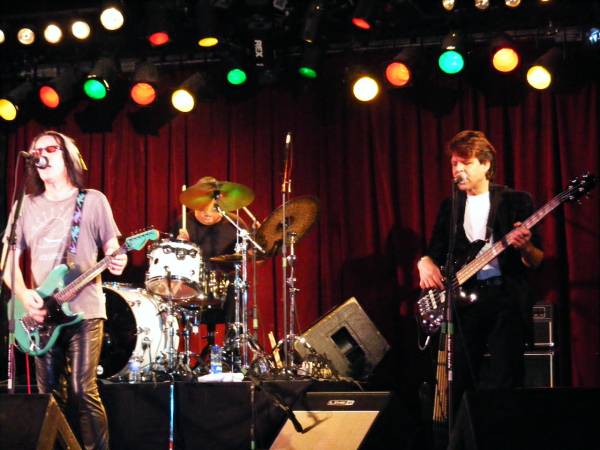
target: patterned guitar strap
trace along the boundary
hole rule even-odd
[[[80,227],[82,216],[82,210],[87,191],[81,188],[76,199],[73,215],[70,236],[71,234],[71,240],[69,246],[67,247],[66,254],[67,265],[71,268],[74,266],[74,257],[76,253],[78,240],[80,232]]]

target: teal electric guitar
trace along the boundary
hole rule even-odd
[[[48,311],[43,323],[38,322],[28,315],[21,301],[15,301],[14,297],[9,301],[14,303],[15,319],[15,340],[22,351],[33,356],[41,356],[48,352],[55,343],[62,329],[78,323],[84,319],[82,313],[75,313],[70,310],[69,303],[76,295],[76,294],[98,275],[108,267],[110,257],[106,256],[95,265],[80,275],[65,287],[64,281],[69,269],[67,265],[62,264],[54,268],[43,282],[36,290],[44,301],[44,308]],[[126,238],[124,244],[113,254],[122,254],[132,250],[141,250],[149,240],[158,240],[159,232],[153,228],[136,234]]]

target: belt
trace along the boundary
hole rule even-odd
[[[480,280],[477,279],[473,281],[473,286],[477,288],[482,288],[495,287],[502,286],[503,284],[503,280],[502,276],[494,276],[496,277],[491,277],[486,279]]]

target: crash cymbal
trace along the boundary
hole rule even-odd
[[[230,263],[242,263],[242,255],[239,253],[234,253],[232,254],[228,254],[220,255],[209,258],[211,262],[227,264]],[[257,254],[256,259],[258,261],[263,260],[267,258],[267,256],[263,254]],[[249,253],[247,257],[250,262],[252,258],[252,255]]]
[[[287,233],[295,233],[296,237],[296,243],[307,232],[314,223],[319,213],[319,204],[317,198],[310,196],[301,196],[292,199],[287,202],[285,206],[285,221],[287,228]],[[283,238],[282,234],[284,219],[282,205],[270,214],[257,231],[257,240],[261,245],[267,255],[272,255],[279,250]]]
[[[205,209],[213,200],[226,212],[238,209],[248,205],[254,200],[254,192],[249,188],[241,184],[225,181],[217,181],[213,182],[197,183],[189,187],[180,194],[180,202],[190,209],[199,210]]]

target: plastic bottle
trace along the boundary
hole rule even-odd
[[[128,363],[128,379],[129,383],[134,383],[139,381],[140,371],[140,363],[137,357],[131,357]]]
[[[210,374],[217,374],[222,373],[222,347],[216,345],[211,346],[210,359]]]

